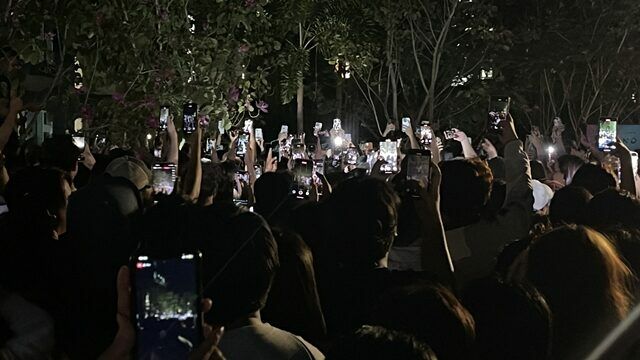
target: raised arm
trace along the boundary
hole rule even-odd
[[[458,141],[461,145],[463,150],[464,157],[467,159],[477,158],[478,156],[473,147],[467,135],[463,131],[454,128],[454,140]]]
[[[421,246],[421,259],[422,269],[436,276],[437,280],[443,284],[452,288],[455,288],[454,277],[454,268],[447,244],[444,228],[439,208],[439,191],[441,179],[441,174],[437,164],[431,163],[431,180],[428,189],[421,188],[420,194],[420,198],[415,199],[415,205],[420,221],[420,228],[422,241]],[[419,186],[416,182],[414,186]]]
[[[173,116],[170,116],[169,118],[167,130],[168,143],[167,144],[167,162],[175,164],[177,167],[179,156],[179,143],[177,131],[175,124],[173,120]]]
[[[190,159],[187,166],[187,170],[184,181],[183,193],[188,200],[195,201],[198,199],[200,191],[202,179],[202,168],[201,157],[202,151],[201,147],[202,129],[199,125],[195,131],[190,137],[191,149]]]

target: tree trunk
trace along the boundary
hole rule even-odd
[[[342,118],[343,98],[343,85],[344,81],[341,77],[337,77],[336,88],[336,118]]]
[[[300,134],[304,133],[303,107],[304,93],[304,85],[302,81],[301,81],[298,87],[297,92],[296,99],[297,97],[297,130],[298,134]]]

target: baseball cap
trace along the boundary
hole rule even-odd
[[[538,211],[544,208],[549,204],[553,197],[554,193],[552,189],[548,185],[544,184],[537,180],[532,180],[531,182],[533,191],[534,201],[533,210]]]
[[[111,161],[104,172],[114,177],[122,177],[128,179],[135,185],[137,189],[142,190],[150,185],[151,177],[151,173],[145,164],[145,163],[140,160],[130,156],[122,156]]]

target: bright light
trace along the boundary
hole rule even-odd
[[[334,145],[337,147],[341,147],[343,145],[344,141],[342,137],[338,136],[333,139]]]
[[[555,153],[556,149],[552,146],[550,146],[547,148],[547,152],[550,154],[551,154]]]
[[[148,133],[146,136],[147,140],[151,140],[153,138],[152,134]]]

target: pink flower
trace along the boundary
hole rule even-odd
[[[237,87],[233,86],[229,89],[228,94],[228,99],[233,103],[237,102],[239,99],[240,94],[240,90]]]
[[[206,128],[208,127],[210,122],[210,118],[209,115],[204,115],[200,114],[198,117],[198,120],[201,127]]]
[[[264,113],[268,113],[268,109],[269,107],[268,103],[267,103],[263,100],[259,100],[256,104],[256,106],[260,111]]]
[[[241,54],[245,54],[250,50],[250,46],[247,44],[243,44],[239,46],[238,51]]]
[[[244,2],[245,7],[250,8],[254,7],[256,4],[256,0],[245,0],[245,4]]]

